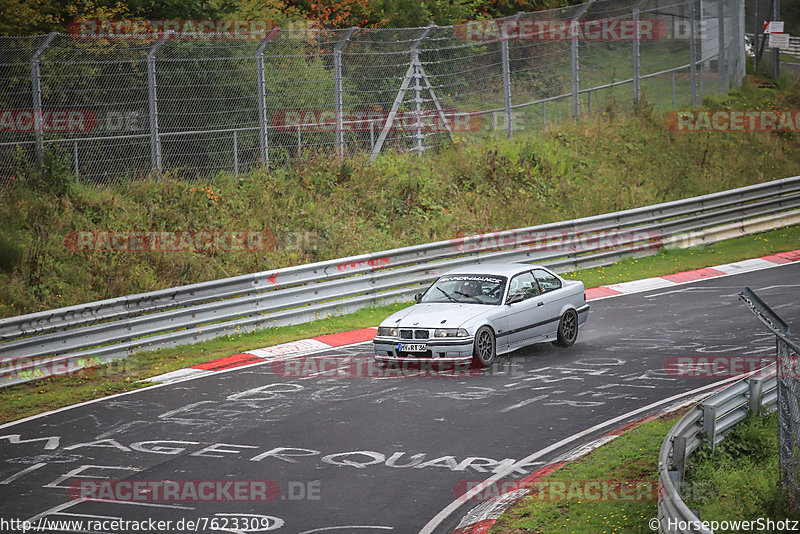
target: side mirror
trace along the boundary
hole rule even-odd
[[[523,301],[524,299],[524,294],[522,293],[517,293],[508,298],[506,304],[508,305]]]
[[[422,298],[423,294],[422,292],[415,294],[414,298],[417,303],[420,303]]]

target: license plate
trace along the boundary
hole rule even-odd
[[[426,344],[399,344],[398,350],[401,352],[426,352],[427,348]]]

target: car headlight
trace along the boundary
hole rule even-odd
[[[444,329],[436,329],[434,333],[434,337],[440,338],[455,337],[465,337],[470,336],[466,329],[460,328],[456,329],[452,328],[446,328]]]
[[[379,327],[378,330],[378,336],[395,337],[397,337],[397,328],[395,327]]]

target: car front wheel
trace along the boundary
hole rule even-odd
[[[494,362],[496,355],[496,341],[493,331],[487,326],[483,326],[476,333],[474,345],[474,356],[478,364],[484,367],[488,367]]]
[[[570,309],[563,314],[560,321],[557,333],[557,339],[552,343],[555,345],[561,347],[568,347],[574,344],[577,338],[578,332],[578,316],[576,310]]]

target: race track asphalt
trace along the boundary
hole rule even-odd
[[[774,339],[738,299],[737,292],[748,285],[791,324],[800,325],[800,263],[591,302],[590,317],[573,348],[559,349],[549,344],[537,345],[501,358],[491,370],[446,376],[441,373],[387,372],[369,365],[372,349],[369,343],[335,349],[295,362],[269,363],[130,393],[0,428],[0,519],[97,520],[104,518],[170,520],[173,526],[160,532],[187,532],[193,529],[175,526],[180,519],[205,521],[199,532],[363,533],[368,532],[415,533],[458,495],[453,492],[467,481],[478,481],[528,455],[573,434],[656,401],[718,381],[721,377],[679,377],[667,369],[671,357],[774,355]],[[153,499],[116,502],[81,501],[68,488],[82,482],[105,481],[121,492],[119,480],[140,481],[152,491],[165,481],[218,481],[209,501],[157,502]],[[227,498],[224,482],[258,481],[281,493],[268,502]],[[439,532],[450,530],[474,503],[468,503],[442,523]],[[343,376],[312,375],[333,361],[340,362]],[[517,477],[528,473],[549,458],[544,457],[532,465],[518,466]],[[258,525],[257,530],[233,528],[247,521]]]

